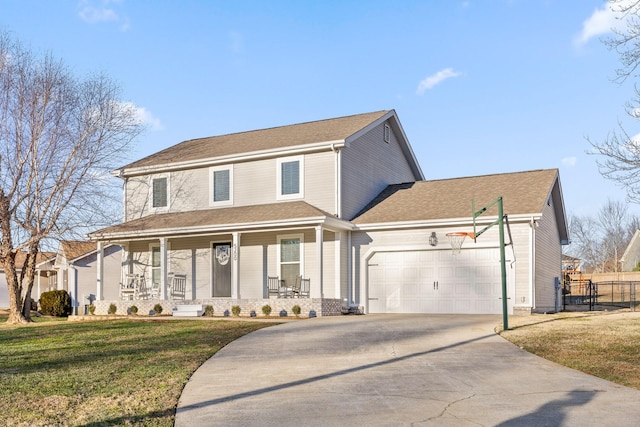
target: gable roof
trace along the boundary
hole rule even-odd
[[[124,166],[115,172],[122,176],[158,170],[169,165],[178,165],[243,155],[250,153],[260,153],[297,147],[320,145],[331,147],[331,145],[348,144],[348,140],[373,125],[392,117],[397,120],[394,110],[383,110],[374,112],[257,130],[189,140],[180,143]],[[395,124],[405,138],[399,123]],[[417,164],[414,157],[413,161]]]
[[[56,254],[52,252],[38,252],[36,259],[36,265],[54,259]],[[15,265],[18,270],[22,269],[26,260],[27,255],[27,251],[17,251],[15,259]],[[4,271],[2,265],[0,265],[0,271]]]
[[[475,210],[480,209],[502,196],[504,211],[506,215],[537,215],[541,214],[547,201],[552,198],[559,224],[561,239],[566,241],[568,237],[563,203],[559,183],[558,169],[549,169],[510,173],[427,181],[390,185],[384,190],[351,221],[358,225],[418,221],[468,219],[472,217],[472,200],[475,200]],[[497,216],[497,211],[494,207],[487,211],[487,215]]]
[[[79,258],[89,253],[97,251],[97,243],[92,241],[61,241],[61,250],[67,261],[71,261],[75,259]]]
[[[299,225],[322,224],[342,229],[350,229],[351,225],[347,222],[338,219],[326,212],[302,201],[269,204],[190,211],[150,215],[90,233],[89,237],[94,240],[115,240],[125,238],[134,238],[205,234],[221,231],[225,232],[258,228],[263,229],[274,226],[294,227]]]

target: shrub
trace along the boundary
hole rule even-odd
[[[301,307],[299,305],[295,305],[292,307],[292,311],[294,315],[299,316],[301,312]]]
[[[272,310],[271,306],[267,304],[262,307],[262,312],[265,316],[269,316]]]
[[[129,312],[134,315],[136,315],[138,312],[138,307],[134,305],[129,308]]]
[[[153,308],[154,313],[160,315],[162,313],[163,309],[162,305],[158,303],[156,303]]]
[[[109,306],[108,310],[108,314],[112,315],[116,313],[117,311],[117,306],[113,303],[112,302]]]
[[[287,317],[288,314],[286,310],[282,309],[279,314],[281,318],[282,317]]]
[[[41,312],[44,314],[59,317],[65,317],[71,314],[72,312],[71,298],[67,292],[63,290],[55,290],[42,293],[40,299]]]
[[[94,304],[90,304],[88,307],[89,312],[92,316],[93,315],[95,314],[96,306]]]
[[[206,305],[204,309],[204,315],[208,317],[213,317],[214,313],[214,309],[212,305]]]
[[[241,311],[241,310],[240,306],[236,305],[234,306],[232,306],[232,314],[235,316],[239,316]]]

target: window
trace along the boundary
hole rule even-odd
[[[210,205],[214,206],[221,205],[231,205],[233,202],[232,196],[233,192],[233,169],[231,165],[227,166],[215,167],[210,168],[210,176],[211,188]]]
[[[389,125],[385,123],[384,128],[384,140],[387,144],[388,143],[390,142],[390,138],[391,130]]]
[[[151,204],[152,208],[156,209],[161,208],[166,208],[168,205],[168,177],[157,177],[152,179],[151,188],[152,192],[151,197]]]
[[[277,198],[279,200],[302,198],[304,193],[304,158],[300,156],[283,159],[278,159],[277,164],[278,169],[277,172],[278,189]]]
[[[160,246],[151,246],[151,283],[159,289],[161,272],[161,267]]]
[[[297,276],[303,274],[303,235],[292,235],[278,236],[278,248],[277,252],[278,260],[278,269],[280,277],[289,286],[294,283]]]

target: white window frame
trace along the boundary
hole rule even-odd
[[[234,191],[233,180],[234,170],[233,165],[226,165],[222,166],[215,166],[209,168],[209,184],[210,188],[209,197],[209,205],[213,207],[214,206],[229,206],[233,205],[233,195]],[[215,182],[214,181],[215,172],[225,170],[229,170],[229,199],[222,201],[214,201]]]
[[[168,211],[170,206],[170,178],[169,174],[160,174],[156,175],[149,176],[149,210],[152,212],[159,212]],[[153,206],[153,200],[154,194],[153,181],[156,179],[161,179],[166,177],[166,191],[167,201],[166,206],[156,207]]]
[[[281,241],[284,240],[295,239],[299,239],[300,243],[299,247],[300,249],[299,257],[300,275],[304,276],[304,234],[300,233],[301,234],[296,234],[278,235],[277,238],[276,256],[277,266],[277,276],[282,279],[281,274],[281,264],[293,264],[295,263],[281,263]]]
[[[277,187],[276,200],[284,200],[299,199],[304,198],[304,177],[305,173],[304,164],[304,155],[294,156],[282,158],[277,158]],[[296,162],[297,161],[299,165],[299,191],[296,193],[286,194],[282,194],[282,163]]]

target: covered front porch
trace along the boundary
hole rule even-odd
[[[106,314],[111,304],[116,305],[118,314],[127,314],[133,304],[140,314],[148,314],[156,304],[160,304],[165,315],[178,306],[186,304],[212,305],[215,315],[221,316],[235,306],[240,307],[240,316],[262,315],[262,306],[269,304],[273,315],[285,312],[291,315],[293,305],[299,305],[302,316],[340,315],[343,306],[349,306],[350,284],[348,269],[348,240],[351,224],[331,216],[303,202],[279,204],[274,218],[258,221],[255,214],[267,215],[272,205],[263,206],[217,209],[201,212],[151,215],[93,233],[89,236],[98,242],[98,263],[96,289],[95,314]],[[109,243],[123,247],[120,279],[117,283],[105,273],[102,261],[103,247]],[[290,289],[297,280],[304,279],[309,293],[295,294],[275,295],[269,291],[269,278],[276,278],[285,287]],[[254,219],[248,222],[229,222],[236,218]],[[182,284],[177,286],[176,278],[180,278]],[[286,218],[277,218],[284,213],[288,214]],[[283,211],[281,205],[287,205],[288,209]]]

